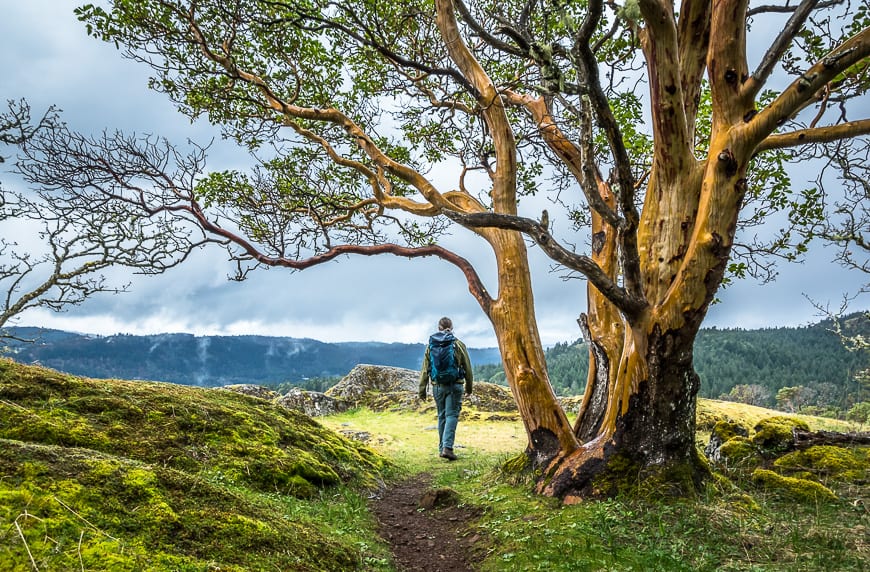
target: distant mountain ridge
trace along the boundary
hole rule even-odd
[[[71,374],[100,378],[141,379],[211,387],[237,383],[272,384],[301,381],[307,378],[342,376],[361,363],[420,369],[425,344],[366,342],[327,343],[305,338],[246,335],[236,336],[201,336],[179,333],[140,336],[124,334],[101,336],[32,327],[13,327],[6,330],[13,336],[34,343],[6,340],[11,359],[26,364],[36,363]],[[477,365],[500,363],[498,348],[469,348],[471,360]]]

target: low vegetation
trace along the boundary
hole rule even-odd
[[[615,498],[568,506],[530,493],[530,481],[511,467],[526,443],[521,423],[503,415],[466,410],[458,433],[460,460],[448,465],[434,455],[436,437],[433,412],[373,412],[362,409],[327,418],[323,422],[336,430],[363,436],[373,448],[394,459],[407,472],[433,472],[436,487],[448,487],[458,492],[462,502],[475,508],[482,516],[465,534],[481,536],[486,557],[480,569],[493,572],[506,570],[589,571],[618,570],[703,571],[796,571],[865,570],[870,557],[870,461],[866,447],[820,447],[788,452],[779,451],[783,427],[797,426],[830,431],[866,431],[868,427],[826,418],[797,415],[785,417],[768,409],[728,402],[700,400],[698,446],[703,450],[713,432],[731,426],[745,430],[746,438],[732,431],[728,438],[744,439],[752,460],[748,463],[732,465],[731,460],[710,464],[715,476],[702,496],[690,499],[672,498],[660,491],[636,489]]]
[[[698,410],[698,448],[707,448],[712,433],[721,447],[711,484],[699,498],[676,499],[654,490],[635,490],[614,498],[569,506],[530,493],[526,474],[512,468],[527,439],[516,415],[465,407],[457,438],[458,462],[447,463],[437,457],[435,417],[431,401],[412,411],[359,409],[315,421],[264,401],[231,392],[165,384],[86,379],[0,360],[0,570],[350,570],[391,571],[388,548],[379,540],[365,498],[383,481],[424,471],[433,474],[434,486],[450,488],[480,515],[464,532],[479,539],[483,571],[522,570],[864,570],[870,557],[869,464],[867,448],[822,446],[790,451],[784,445],[792,427],[846,431],[867,428],[825,418],[777,414],[764,408],[702,399]]]
[[[79,378],[3,360],[0,366],[0,568],[6,570],[199,570],[341,570],[362,567],[367,559],[383,560],[384,548],[374,540],[373,523],[364,506],[365,491],[378,483],[391,464],[383,457],[327,429],[303,415],[231,392],[165,384]]]

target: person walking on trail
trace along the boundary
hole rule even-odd
[[[427,388],[431,380],[432,386],[432,394],[435,400],[438,417],[439,456],[450,461],[458,459],[453,450],[455,435],[462,403],[463,393],[467,396],[472,395],[473,383],[473,373],[467,349],[463,342],[455,338],[451,318],[444,317],[439,320],[438,331],[430,336],[424,356],[419,385],[419,398],[424,401],[427,397]]]

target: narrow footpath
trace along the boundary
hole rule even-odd
[[[390,544],[397,569],[404,572],[473,572],[474,566],[483,556],[481,546],[474,546],[481,540],[479,536],[468,530],[468,525],[477,515],[472,508],[457,506],[455,494],[448,489],[431,489],[432,476],[424,473],[394,484],[384,489],[371,502],[371,508],[378,521],[380,536]]]

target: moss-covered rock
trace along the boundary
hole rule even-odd
[[[809,427],[805,421],[791,417],[781,416],[775,416],[761,420],[754,428],[754,434],[750,440],[765,454],[770,456],[792,449],[794,444],[793,430],[796,428],[808,431]]]
[[[773,471],[765,469],[756,469],[752,474],[752,481],[757,485],[767,490],[788,498],[803,502],[810,501],[835,501],[839,499],[830,489],[815,481],[781,475]]]
[[[279,393],[266,387],[252,384],[232,384],[216,388],[218,390],[232,391],[234,392],[270,401],[280,397]]]
[[[787,470],[813,476],[815,480],[823,479],[851,483],[864,483],[870,481],[870,449],[857,447],[851,448],[835,446],[814,446],[804,450],[793,451],[779,458],[774,462],[774,466],[782,470]]]
[[[464,399],[464,403],[480,411],[497,412],[517,412],[517,408],[516,403],[508,387],[486,382],[474,383],[473,394]]]
[[[735,436],[723,443],[718,451],[720,462],[730,467],[745,467],[757,464],[762,459],[759,450],[748,438],[741,436]]]
[[[743,437],[749,437],[749,430],[741,424],[737,422],[729,420],[719,420],[714,426],[711,432],[711,438],[714,437],[723,442],[738,436]]]
[[[312,417],[316,417],[330,415],[346,411],[351,407],[350,403],[345,401],[333,398],[321,392],[304,390],[297,387],[289,390],[285,395],[278,397],[272,401],[277,405],[292,410],[300,412]]]
[[[387,393],[410,393],[416,395],[420,373],[408,369],[384,366],[361,364],[355,367],[334,386],[330,388],[325,392],[327,396],[346,402],[352,407],[360,407],[369,406],[369,402],[372,396]]]
[[[745,440],[748,436],[749,432],[747,428],[740,424],[729,420],[720,420],[714,425],[708,442],[704,451],[706,456],[711,462],[718,463],[732,463],[736,461],[741,461],[744,455],[733,446],[729,449],[727,447],[724,455],[721,448],[731,440],[737,438]],[[730,450],[732,454],[727,453]]]

